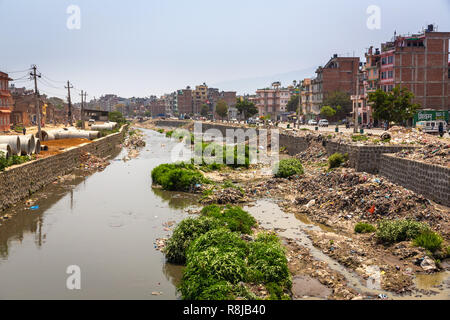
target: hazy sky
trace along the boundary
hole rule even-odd
[[[333,53],[362,55],[370,45],[378,46],[392,37],[395,30],[400,34],[416,32],[429,23],[436,23],[441,31],[450,31],[450,0],[409,1],[397,0],[354,0],[328,1],[276,0],[131,0],[125,1],[103,0],[0,0],[0,70],[21,71],[35,63],[44,76],[55,81],[39,84],[43,91],[65,97],[62,81],[70,80],[76,88],[88,90],[89,98],[107,93],[114,93],[125,97],[159,95],[180,88],[205,82],[210,85],[223,85],[223,89],[235,89],[241,94],[254,84],[256,89],[262,79],[285,73],[293,80],[312,75],[303,71],[325,64]],[[68,6],[74,4],[81,8],[81,30],[70,30],[65,26],[69,16],[66,12]],[[369,16],[366,11],[371,4],[381,8],[381,30],[369,30],[365,24]],[[17,86],[30,85],[29,81],[18,81]],[[20,78],[25,73],[13,73],[12,78]]]

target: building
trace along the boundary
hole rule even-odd
[[[150,103],[150,109],[152,117],[164,117],[166,114],[166,104],[164,99],[158,99],[151,102]]]
[[[229,119],[237,119],[238,115],[238,111],[236,107],[237,101],[237,96],[235,91],[221,91],[220,94],[219,100],[224,100],[228,107],[228,115]]]
[[[0,131],[10,131],[10,118],[12,110],[12,99],[11,94],[9,88],[9,81],[12,81],[6,73],[0,71]]]
[[[392,41],[381,44],[380,60],[381,59],[379,71],[380,75],[379,87],[386,92],[391,91],[394,87],[399,86],[408,88],[415,96],[414,103],[420,104],[423,109],[446,110],[450,109],[449,46],[450,32],[437,32],[432,24],[427,29],[420,33],[406,36],[399,36],[395,35]]]
[[[347,93],[350,96],[355,94],[356,88],[356,82],[360,61],[359,57],[339,57],[336,53],[324,67],[319,67],[316,71],[317,77],[311,81],[312,90],[311,103],[311,112],[315,114],[319,114],[324,101],[329,94],[338,91]]]
[[[303,114],[307,116],[309,115],[316,114],[313,109],[312,96],[313,96],[312,83],[312,79],[310,78],[305,78],[301,83],[301,109]]]
[[[281,118],[282,114],[287,112],[287,105],[291,97],[292,93],[292,89],[281,87],[281,82],[276,82],[272,84],[272,88],[258,89],[256,92],[256,96],[255,103],[261,117],[271,115],[273,120],[277,120]]]
[[[194,114],[193,103],[193,93],[189,85],[186,89],[178,90],[177,95],[177,102],[178,114],[181,116],[187,115]]]
[[[204,82],[203,85],[196,86],[195,90],[192,92],[193,102],[193,114],[196,115],[200,114],[202,105],[204,104],[208,104],[208,87]]]

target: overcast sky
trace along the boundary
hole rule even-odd
[[[291,0],[131,0],[125,1],[103,0],[0,0],[0,71],[22,71],[34,63],[46,78],[39,87],[51,95],[66,96],[62,81],[70,80],[77,89],[87,90],[90,98],[111,92],[124,97],[158,95],[205,82],[210,85],[222,85],[222,89],[234,89],[241,93],[253,90],[278,76],[289,81],[313,75],[312,69],[326,63],[333,54],[362,56],[368,47],[391,39],[395,30],[400,34],[417,32],[430,23],[436,23],[441,31],[450,31],[450,0],[409,1],[397,0],[340,0],[317,0],[313,1]],[[377,5],[381,10],[381,29],[369,30],[366,23],[369,16],[366,11],[370,5]],[[81,11],[81,29],[67,29],[68,5],[78,5]],[[12,78],[21,78],[25,73],[11,73]],[[31,85],[25,81],[18,81],[16,86]]]

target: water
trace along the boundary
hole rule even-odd
[[[152,189],[150,173],[153,167],[170,161],[169,149],[175,142],[154,131],[144,130],[148,147],[142,148],[139,158],[126,162],[120,161],[127,152],[122,151],[106,170],[86,178],[79,178],[61,185],[52,185],[31,198],[42,198],[35,203],[41,207],[36,211],[29,211],[23,203],[9,210],[15,215],[0,227],[0,299],[179,299],[176,288],[182,273],[181,267],[166,264],[163,254],[153,248],[156,238],[167,237],[169,232],[164,230],[164,223],[170,221],[178,222],[187,217],[186,209],[198,202],[193,196],[166,192]],[[66,270],[71,264],[81,267],[81,290],[70,291],[66,287]],[[153,292],[163,293],[156,296]]]

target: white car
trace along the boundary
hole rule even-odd
[[[329,124],[328,120],[323,119],[319,121],[318,126],[321,127],[328,127],[329,125]]]
[[[308,123],[308,125],[313,126],[317,125],[318,124],[316,120],[309,120]]]

